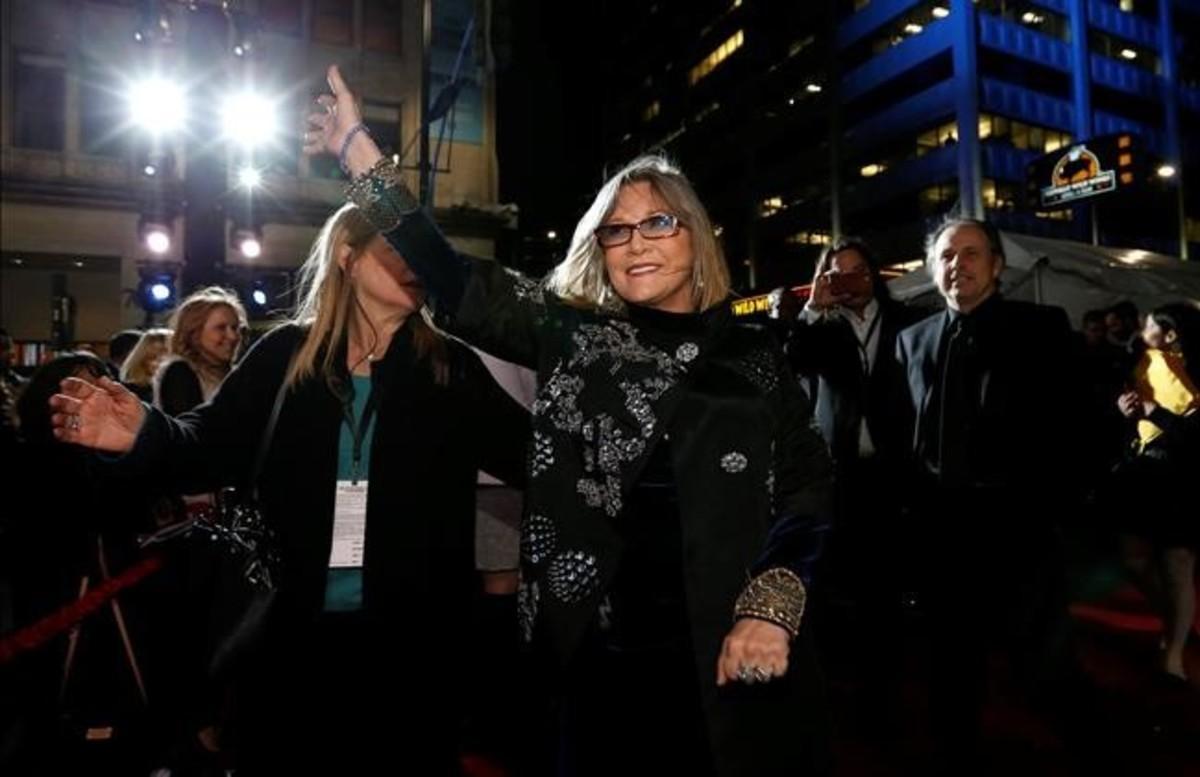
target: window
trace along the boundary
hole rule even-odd
[[[349,46],[353,44],[353,0],[314,0],[312,7],[312,38],[314,42],[332,45]]]
[[[12,83],[14,99],[13,145],[20,147],[53,151],[62,151],[64,147],[65,131],[65,77],[63,63],[52,58],[26,54],[18,54]]]
[[[981,194],[984,207],[993,210],[1015,210],[1017,202],[1017,194],[1019,187],[1014,183],[986,178],[982,181]]]
[[[689,84],[693,85],[710,73],[736,51],[741,48],[744,42],[744,32],[739,30],[706,57],[689,72]]]
[[[917,138],[916,156],[920,156],[944,146],[951,145],[957,142],[957,125],[955,120],[951,120],[921,134]]]
[[[928,187],[920,191],[918,198],[919,208],[922,214],[927,215],[943,212],[958,201],[958,189],[957,182],[947,182]]]
[[[1047,130],[1045,134],[1045,145],[1043,149],[1045,153],[1050,153],[1071,144],[1072,138],[1070,134],[1063,132],[1052,130]]]
[[[1021,122],[1013,121],[1011,124],[1010,141],[1013,146],[1019,149],[1024,150],[1029,149],[1030,140],[1029,133],[1029,126]]]
[[[98,66],[90,65],[84,67],[79,84],[80,112],[80,140],[82,153],[121,158],[126,152],[127,145],[125,137],[121,130],[124,120],[123,102],[115,93],[111,80],[106,78]]]
[[[981,140],[990,137],[992,133],[992,116],[985,114],[981,114],[978,123],[978,133]]]
[[[1029,124],[1002,116],[981,114],[980,119],[981,139],[987,138],[999,142],[1006,142],[1017,148],[1042,153],[1049,153],[1071,144],[1072,140],[1070,133],[1050,128]],[[990,125],[990,131],[986,136],[982,131],[985,124]]]
[[[788,236],[785,240],[786,243],[796,245],[809,245],[822,246],[830,244],[831,240],[831,235],[829,232],[820,230],[805,230]]]
[[[1115,4],[1121,12],[1138,14],[1148,19],[1156,19],[1157,6],[1159,2],[1169,2],[1169,0],[1107,0],[1111,4]]]
[[[1038,152],[1044,150],[1046,144],[1045,135],[1045,131],[1042,127],[1030,126],[1029,131],[1029,148]]]
[[[398,0],[367,0],[364,5],[363,46],[368,50],[397,54],[401,53],[402,36],[403,4]]]
[[[1149,72],[1156,73],[1161,72],[1161,60],[1154,52],[1146,49],[1135,43],[1108,34],[1094,29],[1089,37],[1091,51],[1108,58],[1114,59]]]
[[[978,121],[979,139],[1008,144],[1020,149],[1042,153],[1050,153],[1071,144],[1073,139],[1070,133],[1046,127],[1033,125],[998,115],[980,114]],[[950,121],[917,135],[915,156],[920,156],[957,141],[957,131],[955,121]]]
[[[784,205],[782,197],[778,196],[774,196],[765,199],[760,202],[759,213],[760,217],[765,218],[769,217],[784,209]]]
[[[975,0],[979,10],[993,15],[1010,22],[1064,41],[1069,40],[1069,20],[1063,15],[1055,13],[1040,5],[1019,0]]]

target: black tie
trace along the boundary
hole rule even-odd
[[[941,483],[950,486],[962,486],[970,483],[969,448],[970,432],[976,409],[971,389],[973,339],[966,322],[960,317],[951,324],[943,371],[941,404],[939,454],[939,468]]]

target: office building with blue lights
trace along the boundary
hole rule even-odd
[[[840,148],[844,181],[833,215],[849,231],[887,233],[895,250],[914,241],[926,220],[954,207],[969,215],[984,214],[1013,231],[1140,247],[1178,255],[1181,218],[1193,242],[1198,239],[1200,197],[1180,197],[1180,186],[1195,181],[1200,103],[1200,74],[1195,57],[1186,55],[1183,41],[1200,30],[1199,4],[1166,0],[1041,0],[1037,2],[872,0],[857,3],[838,20],[835,34]],[[1103,161],[1115,167],[1125,161],[1116,191],[1072,208],[1045,210],[1028,194],[1028,165],[1041,156],[1066,150],[1073,144],[1111,135],[1126,135],[1119,157]]]
[[[739,287],[753,290],[807,279],[815,253],[837,233],[865,235],[892,262],[920,258],[923,232],[948,212],[987,216],[1011,231],[1180,254],[1180,232],[1200,242],[1200,199],[1197,195],[1200,110],[1200,60],[1183,42],[1200,37],[1200,3],[1193,0],[867,0],[801,4],[713,0],[688,3],[661,2],[622,14],[606,72],[605,155],[611,167],[644,150],[662,150],[681,161],[715,216]],[[1100,164],[1112,168],[1115,192],[1047,208],[1030,194],[1050,183],[1032,179],[1032,163],[1092,141],[1108,150]]]

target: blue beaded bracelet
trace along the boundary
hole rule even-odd
[[[359,131],[366,132],[369,137],[370,133],[365,124],[360,122],[352,127],[348,132],[342,143],[338,159],[340,167],[344,173],[349,174],[346,159],[350,144],[352,140]]]

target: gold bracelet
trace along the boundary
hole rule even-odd
[[[420,204],[404,183],[400,169],[391,158],[383,156],[365,173],[355,178],[345,189],[346,198],[360,208],[368,220],[381,232],[386,233],[396,229],[406,217],[420,208]]]
[[[786,629],[794,639],[799,630],[807,596],[803,581],[793,572],[781,566],[767,570],[750,580],[739,596],[735,604],[735,619],[749,617],[768,621]]]

